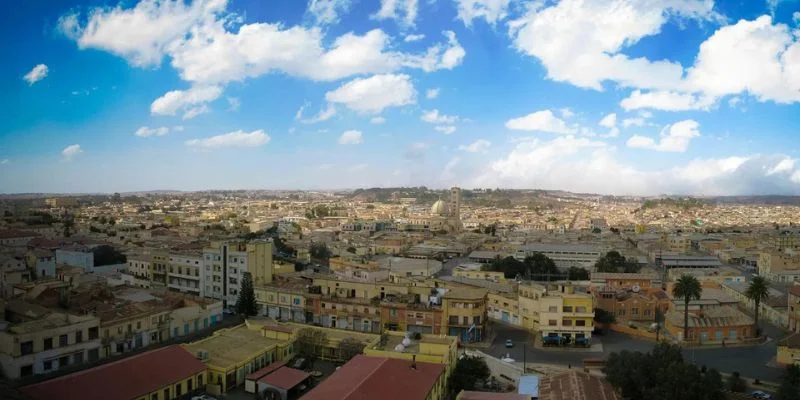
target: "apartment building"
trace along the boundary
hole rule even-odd
[[[593,328],[594,308],[594,300],[591,294],[584,292],[583,288],[561,284],[542,285],[533,283],[520,285],[520,307],[523,311],[523,326],[536,331],[540,336],[543,344],[566,344],[587,345],[591,343],[591,333]]]
[[[169,252],[165,249],[159,249],[151,251],[151,260],[150,264],[151,268],[151,282],[154,287],[166,288],[169,264]]]
[[[254,288],[256,300],[260,307],[259,315],[267,316],[277,320],[305,323],[309,321],[306,310],[307,302],[307,284],[302,282],[292,283],[262,285]]]
[[[791,282],[800,280],[800,254],[794,254],[775,251],[759,252],[758,264],[758,274],[770,280],[783,283]]]
[[[483,340],[483,337],[486,332],[486,327],[488,315],[487,308],[487,302],[488,290],[484,289],[464,288],[455,288],[447,291],[442,297],[442,308],[443,312],[442,319],[447,325],[447,329],[445,333],[449,336],[456,336],[463,342],[474,342]]]
[[[152,258],[150,254],[140,253],[130,253],[126,254],[128,266],[128,271],[138,277],[144,278],[148,281],[152,279]]]
[[[272,243],[265,241],[232,241],[230,242],[214,242],[208,247],[203,249],[203,255],[201,279],[204,284],[204,296],[222,300],[226,307],[235,304],[240,290],[244,272],[250,272],[255,286],[272,282],[273,275],[272,254]]]
[[[7,320],[0,320],[0,365],[5,376],[10,379],[49,373],[68,366],[96,360],[100,358],[100,352],[99,319],[91,315],[76,315],[64,312],[57,312],[44,307],[17,300],[11,300],[2,307]]]
[[[506,295],[498,293],[490,292],[488,295],[487,301],[488,317],[505,323],[519,326],[523,323],[520,316],[519,303],[519,298],[517,294],[509,295],[511,294]]]
[[[601,256],[601,250],[599,246],[590,245],[541,243],[521,245],[515,253],[514,257],[521,261],[527,257],[537,253],[543,254],[553,260],[557,267],[563,268],[576,267],[583,267],[591,270],[596,262]]]
[[[65,264],[66,265],[82,268],[85,272],[92,272],[94,269],[94,254],[89,247],[78,244],[72,244],[74,245],[65,246],[56,250],[56,263],[59,265]]]
[[[172,291],[204,297],[204,283],[202,279],[203,261],[203,255],[201,251],[186,251],[176,252],[174,251],[169,253],[169,265],[167,275],[167,288]]]
[[[55,278],[56,262],[55,252],[49,250],[37,248],[29,251],[27,255],[27,259],[28,265],[37,279]]]

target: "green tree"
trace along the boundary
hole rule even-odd
[[[322,243],[315,243],[311,245],[309,250],[310,256],[314,259],[326,265],[327,265],[330,257],[331,253],[326,244]]]
[[[448,387],[449,397],[453,398],[463,390],[474,390],[476,387],[476,383],[485,381],[491,374],[489,369],[484,359],[480,357],[464,355],[463,357],[459,358],[455,367],[448,380]]]
[[[558,275],[560,272],[552,259],[541,253],[537,252],[525,258],[524,263],[527,267],[528,271],[533,275],[535,280],[549,280],[549,275]]]
[[[741,377],[739,372],[734,372],[727,378],[727,389],[733,392],[742,393],[747,390],[747,386],[745,381]]]
[[[605,310],[598,308],[594,308],[594,321],[604,324],[609,324],[615,322],[615,317],[612,313]]]
[[[495,258],[490,265],[490,269],[494,271],[499,271],[504,273],[504,277],[508,279],[513,279],[518,276],[524,277],[528,269],[524,263],[511,256],[504,258]]]
[[[763,276],[755,276],[747,288],[745,295],[754,302],[754,314],[756,326],[756,331],[757,335],[760,335],[759,317],[759,312],[761,301],[766,301],[769,297],[769,288]]]
[[[577,280],[581,280],[585,281],[590,279],[589,271],[584,268],[578,267],[570,267],[568,270],[568,279],[573,281]]]
[[[127,262],[127,258],[126,255],[118,251],[114,247],[107,245],[101,245],[93,249],[94,263],[95,266],[101,266],[119,264],[123,264]]]
[[[323,348],[327,345],[328,341],[327,335],[322,329],[308,328],[303,328],[297,331],[297,337],[294,344],[295,351],[299,356],[307,359],[311,363],[320,356]]]
[[[340,359],[344,362],[348,361],[357,355],[362,353],[365,347],[364,343],[354,338],[349,337],[344,339],[340,342],[338,346],[339,354]]]
[[[687,342],[688,336],[688,306],[691,300],[699,300],[702,293],[702,288],[699,282],[695,277],[688,275],[682,275],[675,284],[672,291],[674,297],[683,299],[684,303],[684,325],[683,340]]]
[[[238,298],[235,306],[238,314],[245,316],[252,316],[257,314],[258,310],[258,305],[256,301],[253,285],[252,276],[250,272],[245,272],[244,271]]]
[[[776,400],[800,400],[800,367],[794,364],[787,367],[783,377],[782,377],[780,386],[778,391],[776,394]]]
[[[595,264],[595,270],[599,272],[618,273],[616,272],[634,273],[638,272],[641,268],[636,262],[626,259],[622,254],[615,250],[612,250],[597,260]]]

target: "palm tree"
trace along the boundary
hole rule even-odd
[[[694,276],[684,275],[678,279],[673,288],[672,293],[675,298],[682,298],[684,301],[684,325],[683,340],[687,342],[688,336],[688,306],[691,300],[695,299],[699,300],[702,293],[702,288],[698,280]]]
[[[747,289],[745,295],[754,302],[755,308],[754,312],[755,316],[756,330],[757,337],[760,333],[759,322],[759,310],[761,301],[769,299],[769,288],[763,276],[755,276],[752,280]]]

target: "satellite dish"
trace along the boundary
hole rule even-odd
[[[408,346],[411,344],[411,340],[408,338],[404,338],[401,343],[402,345],[407,347]]]
[[[394,351],[399,352],[404,352],[405,348],[405,346],[401,344],[398,344],[394,349]]]
[[[638,293],[640,290],[641,289],[639,285],[638,284],[634,284],[631,289],[634,293]]]

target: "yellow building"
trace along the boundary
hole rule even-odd
[[[267,316],[274,319],[285,321],[292,321],[302,323],[306,323],[311,320],[307,318],[306,311],[306,306],[307,302],[305,294],[307,293],[307,284],[301,283],[286,283],[284,284],[263,285],[254,288],[255,297],[260,309],[258,315]]]
[[[796,333],[780,341],[777,348],[777,362],[782,365],[795,364],[800,365],[800,334]]]
[[[451,336],[422,334],[420,340],[407,340],[404,332],[387,331],[364,348],[364,354],[370,357],[384,357],[423,362],[442,364],[446,366],[445,379],[449,377],[457,362],[457,346],[458,338]],[[403,344],[402,351],[398,351],[398,346]],[[403,345],[404,339],[408,345]]]
[[[473,342],[482,340],[486,330],[487,316],[487,306],[486,308],[488,289],[463,288],[449,289],[442,297],[442,321],[447,327],[446,331],[448,336],[455,336],[464,342]]]
[[[466,269],[460,266],[453,269],[452,275],[458,277],[463,277],[473,279],[486,280],[494,282],[502,283],[506,283],[508,280],[504,277],[504,273],[499,271],[485,271],[467,268]]]
[[[487,301],[488,313],[488,317],[508,324],[520,326],[522,325],[522,319],[520,318],[519,301],[519,297],[517,294],[511,295],[506,295],[498,293],[489,293]]]
[[[522,315],[522,326],[528,329],[532,329],[540,334],[544,344],[576,344],[585,345],[590,343],[593,328],[594,308],[594,299],[590,294],[581,292],[580,288],[563,284],[553,285],[528,284],[520,286],[519,291],[520,295],[519,302]]]
[[[240,385],[244,384],[246,375],[259,369],[273,362],[285,360],[292,354],[292,341],[290,333],[279,334],[275,332],[268,337],[259,324],[251,324],[248,320],[246,323],[235,327],[217,331],[210,337],[196,342],[181,345],[188,351],[203,361],[208,368],[208,382],[205,390],[214,395],[220,395]]]

